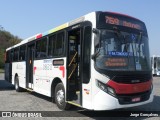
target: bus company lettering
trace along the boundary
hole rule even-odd
[[[19,69],[23,69],[23,65],[17,64],[16,68]]]
[[[52,60],[44,60],[43,63],[52,63]]]
[[[43,70],[52,70],[52,64],[43,64]]]

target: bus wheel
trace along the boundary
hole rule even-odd
[[[15,81],[15,89],[17,92],[21,92],[22,90],[22,89],[19,85],[19,81],[18,76],[16,76]]]
[[[65,92],[64,87],[62,83],[58,83],[55,89],[55,101],[59,109],[64,110],[66,110],[70,108],[70,103],[69,105],[66,101],[65,103]]]

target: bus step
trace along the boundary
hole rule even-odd
[[[76,106],[81,107],[82,107],[80,104],[73,101],[66,101],[69,103]]]
[[[26,88],[27,91],[31,92],[35,91],[34,90],[30,88]]]
[[[80,108],[80,91],[76,91],[76,93],[73,98],[73,95],[72,97],[68,102],[72,104],[72,103],[76,104],[77,107],[77,104]]]

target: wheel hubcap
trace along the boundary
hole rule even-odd
[[[61,106],[63,104],[64,100],[64,93],[62,89],[58,91],[57,92],[57,101]]]

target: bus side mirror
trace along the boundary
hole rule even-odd
[[[100,44],[100,30],[99,30],[95,28],[93,28],[93,33],[95,33],[94,42],[94,46],[98,46],[96,45]]]
[[[96,58],[99,54],[100,50],[99,50],[96,52],[92,55],[91,54],[91,59],[95,60]]]

